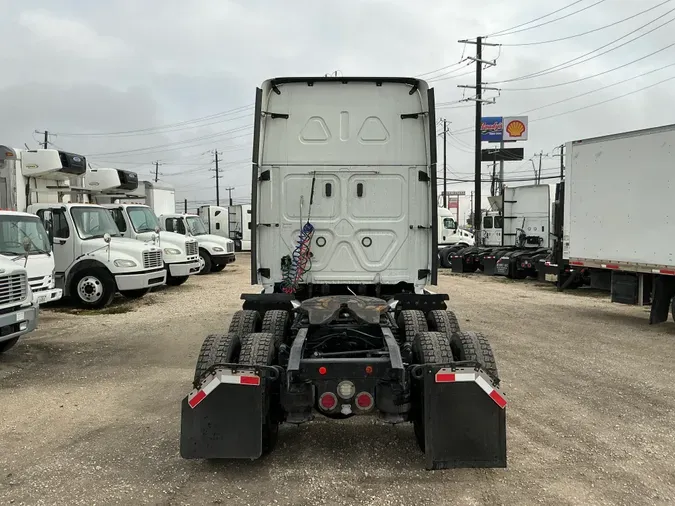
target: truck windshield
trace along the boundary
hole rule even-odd
[[[75,207],[71,208],[71,214],[79,235],[83,239],[102,238],[107,232],[111,236],[120,236],[119,230],[109,213],[106,209],[92,206]]]
[[[30,241],[30,249],[27,254],[42,254],[50,252],[50,247],[49,240],[41,220],[37,217],[14,215],[0,215],[0,254],[5,255],[22,255],[26,253],[24,246],[24,239]]]
[[[136,232],[138,233],[154,231],[159,225],[157,218],[150,208],[138,206],[140,207],[128,207],[127,210],[130,220]]]
[[[207,231],[203,222],[200,217],[193,216],[186,218],[187,225],[189,229],[191,234],[195,236],[207,234]]]

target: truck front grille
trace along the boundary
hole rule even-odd
[[[187,256],[191,256],[198,255],[198,243],[195,241],[191,242],[186,242],[186,248]]]
[[[0,304],[6,304],[20,302],[26,299],[28,287],[27,276],[24,274],[14,274],[16,275],[0,276]]]
[[[155,268],[163,266],[162,258],[162,254],[160,250],[154,251],[147,251],[143,252],[143,265],[145,269],[151,268]]]

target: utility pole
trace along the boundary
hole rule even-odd
[[[443,204],[443,208],[448,208],[447,180],[447,136],[448,130],[447,126],[448,122],[444,117],[442,120],[443,128],[442,136],[443,140],[443,198],[442,200]]]
[[[562,182],[564,178],[564,144],[560,146],[560,181]]]
[[[215,172],[216,194],[216,205],[220,207],[220,196],[219,179],[223,176],[220,176],[219,171],[219,160],[218,156],[219,154],[217,150],[214,150],[215,160],[215,169],[213,169]]]
[[[232,187],[225,188],[226,191],[228,191],[229,197],[229,205],[232,206],[233,204],[232,195],[232,191],[236,188]]]
[[[470,212],[469,216],[472,216],[474,208],[473,204],[474,200],[474,191],[471,191],[471,199]],[[472,227],[475,227],[473,216],[471,221],[472,223]]]
[[[541,179],[542,161],[543,151],[540,151],[539,158],[539,166],[537,178],[537,184],[540,184]]]
[[[482,117],[482,106],[483,102],[494,103],[494,99],[485,101],[482,97],[483,91],[488,90],[494,90],[498,91],[498,88],[483,87],[482,76],[483,65],[494,66],[497,62],[482,60],[482,53],[483,45],[490,46],[497,46],[500,44],[487,44],[483,42],[482,37],[477,37],[476,41],[468,40],[460,40],[459,43],[472,44],[476,45],[476,57],[467,57],[476,63],[476,78],[475,85],[459,85],[460,88],[474,88],[476,93],[475,97],[467,100],[474,100],[476,105],[475,112],[475,160],[474,158],[475,196],[473,222],[476,244],[480,246],[481,238],[480,230],[482,224],[480,219],[481,215],[481,202],[482,198],[481,193],[481,160],[482,133],[481,129]]]
[[[156,160],[155,165],[154,182],[158,182],[158,180],[159,172],[158,174],[159,162],[157,161]]]
[[[185,199],[184,200],[184,214],[187,214],[188,202],[187,198]]]
[[[35,130],[35,133],[44,135],[43,148],[44,149],[48,149],[49,139],[50,135],[56,135],[54,134],[50,134],[47,130],[43,131]]]

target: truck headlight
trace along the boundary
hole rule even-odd
[[[212,248],[214,252],[223,252],[224,250],[223,248],[219,247],[218,248],[217,246]]]
[[[182,252],[178,249],[174,248],[166,248],[162,251],[167,255],[180,255],[181,253]]]
[[[131,260],[123,259],[118,259],[114,261],[114,265],[118,267],[123,267],[127,268],[132,267],[136,267],[137,263]]]

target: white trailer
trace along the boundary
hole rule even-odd
[[[139,189],[136,173],[113,168],[89,169],[84,177],[84,188],[91,190],[89,194],[90,198],[107,209],[121,233],[124,237],[150,243],[161,248],[167,272],[167,284],[173,286],[181,285],[192,275],[198,273],[200,269],[197,241],[193,238],[161,230],[157,216],[151,207],[144,203],[149,201],[160,208],[167,209],[169,197],[173,201],[173,192],[167,192],[168,186],[159,187],[156,183],[142,181]]]
[[[600,269],[611,272],[612,301],[637,304],[651,303],[651,324],[666,321],[675,291],[675,249],[672,242],[672,224],[670,217],[675,176],[673,169],[673,156],[675,152],[675,124],[659,127],[575,141],[566,144],[566,172],[564,208],[563,258],[573,267],[593,270]],[[639,240],[631,235],[631,231],[640,230]]]
[[[229,213],[229,236],[235,243],[235,251],[251,251],[251,205],[245,204],[239,205],[233,205],[228,207]]]
[[[205,224],[209,234],[216,235],[227,238],[230,238],[229,225],[230,216],[229,209],[225,207],[209,205],[205,205],[198,208],[197,213]]]
[[[141,298],[150,288],[166,283],[161,250],[154,246],[123,238],[109,214],[104,208],[83,202],[82,187],[77,187],[86,171],[86,160],[82,156],[52,149],[24,150],[1,147],[2,163],[0,167],[1,190],[4,207],[35,214],[42,220],[52,244],[55,265],[53,275],[56,287],[62,289],[65,295],[74,297],[82,306],[94,308],[102,307],[110,303],[115,293],[119,292],[127,298]],[[71,186],[71,180],[77,184]]]

